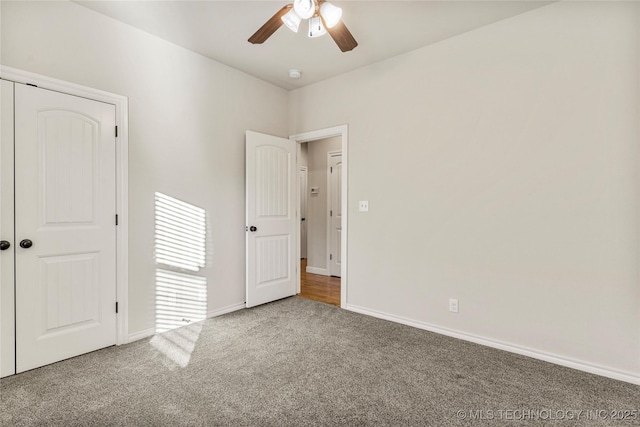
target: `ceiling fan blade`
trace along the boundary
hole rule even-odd
[[[358,46],[357,42],[346,26],[341,19],[335,26],[331,28],[327,28],[327,30],[342,52],[352,51],[351,50]]]
[[[283,25],[282,17],[293,7],[291,4],[285,6],[281,9],[274,15],[259,29],[247,40],[253,44],[261,44],[269,38],[279,27]]]

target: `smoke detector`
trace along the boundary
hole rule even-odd
[[[289,72],[289,78],[293,79],[297,79],[301,78],[301,71],[297,69],[290,69]]]

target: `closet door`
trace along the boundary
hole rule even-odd
[[[14,256],[15,252],[14,229],[14,174],[13,170],[14,154],[14,116],[13,112],[14,83],[4,80],[0,80],[0,219],[0,248],[5,248],[0,251],[0,377],[15,374],[14,303]]]
[[[16,345],[17,373],[111,345],[116,344],[116,286],[115,106],[108,104],[24,85],[15,84],[15,132],[16,286]]]

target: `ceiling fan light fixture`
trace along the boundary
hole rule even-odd
[[[315,14],[316,10],[316,4],[314,0],[293,0],[293,6],[294,10],[299,17],[303,19],[309,19]]]
[[[296,10],[292,9],[281,18],[284,24],[292,31],[297,33],[302,19],[295,11]]]
[[[262,44],[278,30],[284,24],[294,32],[298,32],[300,23],[304,19],[309,20],[309,37],[318,37],[328,33],[342,52],[349,52],[359,45],[342,20],[342,9],[331,4],[324,0],[292,0],[293,2],[282,7],[257,30],[247,41],[253,44]]]
[[[333,28],[340,20],[342,16],[342,9],[328,2],[323,2],[320,8],[320,13],[322,17],[327,28]]]
[[[318,16],[310,19],[309,20],[309,31],[308,36],[312,38],[317,37],[319,37],[323,35],[327,32],[322,23],[322,19]]]

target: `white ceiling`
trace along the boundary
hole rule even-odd
[[[188,49],[289,90],[311,84],[445,39],[551,3],[539,0],[477,1],[331,1],[343,9],[343,20],[360,45],[352,51],[343,54],[328,35],[310,40],[306,35],[307,24],[303,21],[297,34],[283,26],[262,45],[253,45],[246,41],[260,26],[290,0],[276,1],[267,0],[257,1],[76,1],[81,5]],[[295,80],[289,79],[288,70],[293,68],[302,70],[302,78]]]

